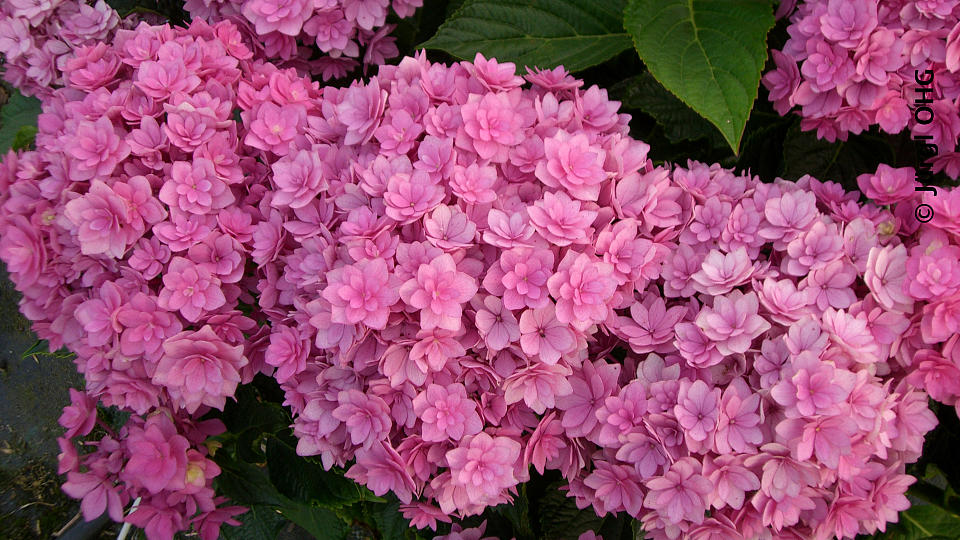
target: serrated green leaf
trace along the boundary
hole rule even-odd
[[[861,174],[875,171],[878,163],[892,163],[894,159],[893,151],[885,139],[877,135],[868,133],[849,137],[848,141],[838,141],[833,143],[817,138],[814,131],[801,132],[798,124],[794,124],[787,133],[783,146],[784,164],[783,179],[795,180],[807,174],[823,181],[832,181],[840,183],[848,190],[857,190],[856,177]]]
[[[648,71],[639,75],[631,77],[611,87],[609,91],[611,98],[620,101],[622,108],[639,110],[653,117],[662,128],[667,138],[674,143],[685,140],[692,140],[706,139],[708,144],[714,147],[725,147],[726,143],[721,133],[709,122],[664,88]]]
[[[301,503],[291,503],[279,508],[282,515],[304,529],[318,539],[327,540],[338,540],[347,538],[348,526],[333,512],[325,508]]]
[[[241,522],[240,526],[223,525],[220,529],[220,537],[226,540],[274,540],[287,522],[287,521],[275,508],[262,506],[251,506],[246,513],[237,516],[237,520]]]
[[[733,151],[737,153],[743,132],[758,91],[760,74],[767,56],[766,35],[775,23],[771,3],[754,0],[630,0],[625,12],[624,25],[633,37],[634,46],[652,74],[665,87],[718,128]]]
[[[622,17],[625,0],[467,0],[438,30],[437,34],[420,46],[431,49],[439,49],[463,59],[472,60],[477,52],[502,62],[514,62],[518,68],[531,67],[552,68],[561,64],[571,71],[577,71],[600,63],[629,48],[631,43],[623,28]]]
[[[14,91],[7,102],[0,109],[0,153],[5,153],[14,146],[17,135],[26,126],[37,127],[37,118],[41,111],[39,99],[24,96],[18,92]]]

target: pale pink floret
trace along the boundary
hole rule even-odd
[[[255,27],[257,33],[263,35],[276,31],[289,36],[297,36],[300,32],[304,23],[313,13],[311,0],[252,0],[243,3],[242,13]]]
[[[536,176],[548,187],[565,189],[572,196],[581,200],[594,201],[598,199],[601,184],[608,177],[603,168],[605,153],[601,147],[592,145],[584,133],[573,134],[560,130],[555,135],[544,140],[545,159],[537,163]]]
[[[356,454],[356,463],[343,475],[367,486],[376,496],[382,496],[391,490],[403,503],[409,503],[416,488],[416,484],[408,471],[408,467],[401,456],[387,442],[379,442],[368,449],[360,448]]]
[[[914,298],[918,300],[936,299],[950,296],[960,290],[960,247],[954,246],[945,246],[934,251],[930,254],[921,254],[917,256],[910,256],[906,262],[907,277],[903,285],[905,290]]]
[[[884,164],[879,164],[875,173],[871,174],[862,174],[857,177],[857,185],[865,195],[879,205],[888,205],[907,200],[913,197],[915,192],[916,180],[916,172],[912,167],[894,168]]]
[[[478,289],[475,279],[457,269],[456,263],[450,255],[444,254],[427,263],[419,265],[416,276],[403,283],[399,290],[400,297],[411,307],[420,310],[421,318],[421,325],[424,329],[441,328],[454,331],[459,330],[461,326],[462,304],[468,301],[477,293]]]
[[[745,294],[739,291],[734,291],[728,295],[715,297],[713,307],[704,307],[697,317],[696,323],[707,337],[716,341],[718,351],[725,355],[746,352],[753,340],[771,327],[770,323],[757,314],[759,305],[756,293],[752,292]]]
[[[515,89],[508,92],[499,93],[471,94],[460,108],[463,124],[456,141],[458,146],[473,149],[481,158],[500,163],[506,161],[507,152],[510,148],[519,144],[524,140],[524,127],[529,124],[529,119],[523,111],[517,110],[522,95],[520,89]]]
[[[160,291],[157,303],[159,307],[172,311],[179,311],[189,322],[197,322],[203,313],[218,309],[226,303],[226,299],[220,285],[220,280],[216,277],[205,267],[182,257],[173,257],[163,277],[164,288]]]
[[[490,350],[497,351],[507,348],[510,344],[518,341],[521,335],[518,320],[512,311],[504,306],[502,301],[497,296],[486,296],[483,300],[483,308],[476,309],[475,324],[479,333]]]
[[[539,414],[543,414],[548,408],[553,409],[556,404],[556,398],[569,394],[574,390],[566,378],[573,372],[570,368],[561,364],[536,363],[525,368],[517,370],[503,382],[504,400],[508,405],[522,400],[530,409]]]
[[[599,516],[624,510],[632,516],[639,517],[644,502],[644,494],[639,482],[640,480],[631,466],[623,464],[616,464],[605,461],[598,461],[595,468],[584,480],[584,485],[595,490],[594,507]]]
[[[389,415],[390,410],[385,402],[380,397],[367,395],[358,390],[352,389],[339,392],[337,398],[339,406],[330,413],[335,418],[345,423],[352,444],[369,449],[379,441],[385,440],[393,424]]]
[[[195,158],[192,162],[178,161],[173,163],[170,169],[169,178],[162,186],[158,194],[159,199],[171,207],[176,208],[184,212],[196,214],[204,214],[227,207],[235,201],[234,196],[228,185],[217,176],[213,163],[209,160],[204,158]]]
[[[429,442],[441,442],[449,440],[458,441],[464,437],[479,433],[483,427],[483,423],[477,411],[477,406],[475,402],[468,398],[464,387],[460,382],[444,386],[432,384],[414,398],[412,403],[414,412],[422,421],[422,439]]]
[[[747,282],[754,271],[753,265],[748,256],[745,248],[741,247],[731,252],[725,254],[716,249],[710,250],[703,262],[700,270],[691,275],[695,288],[700,292],[714,296],[728,293],[734,288]]]
[[[904,290],[904,283],[907,277],[906,267],[908,256],[906,248],[901,244],[896,246],[875,247],[870,250],[868,257],[866,272],[863,279],[881,306],[886,309],[909,313],[913,311],[913,299]]]
[[[560,322],[578,325],[601,323],[608,318],[610,311],[607,305],[616,289],[616,281],[613,277],[613,266],[585,253],[578,254],[569,250],[559,264],[555,273],[548,279],[547,284],[550,293],[556,300],[556,317]]]
[[[90,180],[95,178],[104,179],[110,176],[118,164],[124,160],[130,153],[130,147],[118,133],[107,116],[102,116],[95,122],[83,120],[79,123],[74,134],[69,140],[65,140],[64,149],[73,160],[69,169],[71,179],[75,181]]]
[[[381,258],[374,258],[331,270],[327,275],[328,284],[322,294],[332,307],[332,321],[341,324],[353,324],[362,323],[371,328],[380,329],[385,328],[392,306],[401,298],[398,291],[399,279],[388,270],[386,262]]]
[[[93,180],[87,194],[69,201],[64,208],[64,215],[76,228],[81,251],[84,255],[95,255],[102,254],[121,259],[129,246],[139,238],[140,235],[130,222],[127,202],[110,187],[100,180]]]
[[[328,187],[327,171],[321,156],[316,150],[301,150],[295,153],[290,153],[272,165],[273,179],[278,188],[270,203],[277,207],[288,206],[295,209],[305,207],[319,194]]]
[[[143,428],[137,427],[132,428],[125,442],[131,456],[120,473],[120,478],[131,485],[145,488],[150,494],[157,494],[165,490],[173,491],[185,488],[188,469],[187,451],[190,447],[190,442],[182,435],[178,434],[175,426],[166,414],[150,416]]]
[[[504,490],[516,485],[518,481],[514,474],[515,465],[520,456],[521,444],[509,437],[501,436],[492,437],[483,431],[475,435],[466,437],[460,441],[460,445],[446,453],[446,459],[451,471],[451,481],[455,485],[467,488],[471,500],[478,501],[493,500]]]
[[[700,474],[701,467],[698,461],[690,456],[676,460],[662,477],[656,477],[647,481],[646,486],[649,490],[644,500],[644,506],[657,511],[671,523],[678,524],[685,520],[698,524],[704,521],[704,512],[707,508],[707,498],[713,489],[711,482]]]
[[[674,413],[679,423],[686,431],[687,436],[696,441],[704,441],[716,430],[719,413],[720,389],[710,387],[701,380],[691,382],[684,380],[680,386],[677,404],[674,408]]]
[[[502,252],[498,263],[491,266],[483,281],[484,288],[491,293],[503,297],[503,304],[507,309],[538,308],[545,306],[549,301],[547,282],[553,272],[554,254],[551,250],[534,248],[514,248]]]
[[[576,344],[576,338],[572,329],[566,324],[560,322],[555,315],[555,307],[552,302],[541,308],[527,309],[522,313],[519,321],[520,343],[522,349],[527,355],[536,356],[543,362],[547,364],[556,364],[562,355],[572,351]]]
[[[597,215],[596,211],[582,209],[580,201],[572,199],[563,192],[552,193],[546,192],[541,200],[527,207],[527,213],[532,223],[541,236],[553,244],[561,247],[573,244],[586,244],[593,231],[589,228]]]
[[[153,383],[165,388],[177,406],[192,414],[203,404],[222,410],[227,397],[233,397],[240,378],[239,371],[249,362],[243,353],[243,345],[231,346],[218,337],[210,325],[205,325],[198,331],[183,331],[168,339],[163,346],[164,351],[152,379]]]

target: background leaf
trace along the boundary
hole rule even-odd
[[[788,132],[783,147],[784,170],[781,177],[790,180],[796,180],[807,173],[821,181],[832,181],[841,183],[849,191],[859,189],[856,183],[856,177],[861,174],[875,172],[879,163],[894,163],[893,150],[884,138],[875,133],[865,133],[858,136],[852,136],[846,141],[831,142],[816,138],[815,131],[800,132],[799,123],[795,123]]]
[[[301,503],[293,503],[281,507],[280,511],[284,516],[304,529],[318,539],[329,540],[339,540],[347,537],[348,527],[335,513],[327,509]]]
[[[274,509],[262,506],[251,506],[247,512],[236,518],[241,522],[241,526],[221,526],[221,538],[228,540],[273,540],[288,521]]]
[[[29,134],[31,127],[34,135],[36,132],[37,118],[41,111],[39,100],[33,97],[27,97],[15,91],[10,94],[9,100],[0,109],[0,153],[5,153],[11,148],[16,148],[15,142],[30,144],[33,139]]]
[[[625,0],[466,0],[463,4],[422,47],[442,50],[462,59],[472,60],[478,51],[488,58],[493,57],[502,62],[514,62],[520,70],[525,66],[551,68],[561,64],[571,71],[577,71],[600,63],[629,48],[631,39],[623,30],[622,17]]]
[[[725,142],[721,133],[709,122],[668,91],[647,71],[639,75],[630,77],[615,85],[609,91],[612,99],[621,100],[621,106],[626,109],[637,109],[653,117],[662,128],[667,138],[672,142],[706,139],[711,146],[725,146]]]
[[[766,34],[775,25],[771,3],[754,0],[630,0],[625,13],[624,25],[633,37],[635,48],[653,76],[684,102],[715,125],[736,154],[758,88],[761,70],[767,57]]]

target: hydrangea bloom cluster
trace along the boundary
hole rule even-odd
[[[875,124],[888,133],[898,133],[908,126],[913,135],[929,136],[928,142],[938,146],[939,154],[932,162],[934,172],[945,170],[953,178],[960,176],[960,154],[955,150],[960,134],[960,103],[960,4],[948,1],[910,0],[805,0],[790,17],[789,37],[782,51],[771,51],[777,67],[763,76],[763,81],[776,110],[783,115],[797,108],[802,117],[801,130],[817,130],[818,137],[831,141],[846,140],[848,133],[858,134]],[[927,107],[917,119],[913,110],[919,103]]]
[[[287,396],[301,455],[317,455],[380,495],[392,490],[404,503],[403,513],[421,528],[507,501],[533,469],[557,469],[569,482],[569,496],[601,513],[624,511],[642,519],[652,538],[757,536],[767,529],[782,537],[848,537],[885,528],[907,506],[905,464],[918,459],[924,434],[936,424],[923,393],[906,379],[922,341],[919,313],[925,309],[904,287],[910,250],[948,233],[957,214],[950,199],[941,221],[919,227],[902,209],[917,202],[908,190],[886,189],[904,172],[880,170],[863,181],[902,203],[891,211],[815,178],[771,183],[702,163],[656,167],[647,160],[648,145],[628,137],[627,118],[599,87],[585,88],[560,68],[517,77],[514,65],[478,57],[449,67],[409,57],[365,83],[323,90],[322,98],[295,106],[264,90],[242,105],[246,143],[261,145],[273,176],[258,206],[271,239],[259,258],[259,307],[270,317],[271,334],[266,356]],[[302,133],[288,128],[282,119],[308,126]]]
[[[399,53],[391,34],[396,24],[385,24],[391,11],[399,18],[409,17],[423,4],[423,0],[186,0],[184,7],[193,17],[203,18],[211,23],[229,19],[241,28],[258,57],[279,59],[306,72],[322,76],[324,80],[344,76],[362,64],[365,72],[368,67],[383,64],[386,59],[394,58]]]
[[[70,66],[75,53],[82,57],[84,71],[72,82],[79,88],[89,87],[97,77],[112,78],[118,67],[117,60],[105,54],[106,46],[97,47],[96,43],[108,40],[122,24],[117,12],[103,0],[92,2],[84,0],[9,0],[0,5],[0,53],[3,57],[3,78],[26,95],[46,96],[53,88],[64,86],[77,68]]]
[[[85,404],[71,418],[92,418],[90,403],[100,402],[134,413],[136,419],[124,431],[101,440],[96,454],[78,459],[66,450],[72,437],[90,432],[87,427],[66,433],[63,468],[69,471],[66,493],[82,499],[87,518],[107,500],[113,519],[122,519],[115,506],[141,495],[139,511],[126,519],[154,531],[150,538],[170,538],[175,531],[195,526],[205,538],[217,538],[213,519],[194,515],[222,516],[209,485],[218,470],[204,456],[202,442],[211,429],[190,427],[193,420],[233,397],[237,387],[267,367],[259,344],[269,332],[258,328],[256,311],[241,312],[241,304],[252,305],[257,282],[246,266],[270,246],[269,233],[257,227],[258,180],[266,171],[254,160],[259,148],[240,144],[234,110],[249,90],[250,52],[241,42],[239,30],[228,21],[211,26],[200,20],[187,28],[141,25],[133,30],[118,29],[111,44],[98,43],[72,59],[66,86],[44,99],[35,151],[7,155],[0,172],[0,256],[22,297],[20,309],[33,323],[33,330],[55,350],[65,346],[76,354],[76,363],[86,380]],[[257,72],[282,90],[311,96],[317,89],[295,75],[274,69]],[[160,455],[176,469],[156,469],[161,478],[147,479]]]
[[[66,87],[46,98],[35,152],[8,155],[0,169],[0,252],[39,336],[74,351],[88,386],[64,412],[63,466],[68,494],[81,498],[89,516],[106,507],[114,516],[136,496],[142,503],[128,519],[162,540],[191,526],[208,539],[236,513],[208,489],[217,471],[201,445],[222,427],[194,420],[211,408],[219,408],[258,372],[271,374],[284,389],[301,455],[317,455],[378,494],[396,493],[405,516],[422,529],[508,501],[531,471],[559,470],[579,506],[640,517],[651,537],[849,537],[882,529],[907,507],[905,464],[919,458],[923,437],[936,423],[921,386],[937,399],[956,404],[960,289],[955,253],[960,247],[960,190],[925,199],[937,216],[923,226],[914,220],[913,170],[883,167],[859,180],[871,203],[816,178],[771,182],[701,163],[655,166],[604,89],[584,86],[560,68],[517,76],[514,65],[482,57],[447,67],[420,56],[382,67],[375,78],[343,88],[325,87],[256,59],[234,24],[195,22],[186,30],[142,25],[99,47],[101,58],[74,67]],[[126,427],[77,452],[70,440],[92,432],[96,399],[136,413]],[[108,76],[97,65],[104,57],[118,65]],[[482,528],[454,533],[479,538]]]
[[[225,498],[215,496],[210,484],[212,479],[220,473],[219,467],[210,459],[205,440],[224,431],[224,425],[217,420],[197,421],[184,412],[158,408],[145,418],[134,415],[117,433],[97,417],[96,399],[83,392],[71,390],[71,404],[65,410],[59,421],[68,431],[60,440],[59,473],[67,477],[62,489],[70,496],[82,500],[81,511],[85,520],[94,520],[105,512],[115,521],[126,521],[142,528],[150,539],[171,539],[177,531],[193,529],[205,540],[217,540],[221,524],[239,525],[232,517],[246,510],[241,507],[223,505]],[[71,439],[87,436],[96,426],[106,433],[94,441],[88,441],[78,447]],[[136,509],[124,519],[125,507],[139,498]]]

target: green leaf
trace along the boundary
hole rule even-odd
[[[28,149],[34,143],[35,137],[38,131],[38,127],[31,125],[26,126],[22,126],[15,135],[12,144],[12,148],[15,150],[23,150]]]
[[[287,501],[271,483],[265,468],[230,458],[226,452],[217,452],[215,460],[223,472],[215,478],[215,487],[218,494],[222,494],[239,504],[251,506],[258,505],[280,506]]]
[[[399,509],[401,504],[399,500],[395,500],[386,504],[380,505],[380,510],[372,515],[383,540],[405,540],[407,536],[407,532],[411,529],[408,519],[404,518]]]
[[[515,62],[518,68],[531,67],[552,68],[561,64],[571,71],[577,71],[601,63],[630,47],[630,37],[623,31],[622,16],[625,0],[466,0],[463,4],[422,47],[441,50],[463,59],[472,60],[477,52],[502,62]]]
[[[848,190],[857,190],[856,177],[861,174],[875,171],[878,163],[892,163],[894,159],[893,150],[883,137],[875,134],[867,133],[855,136],[851,135],[848,141],[838,141],[833,143],[817,138],[814,131],[801,132],[798,122],[788,130],[783,146],[784,164],[783,179],[796,180],[807,173],[821,181],[834,181],[840,183]]]
[[[335,513],[325,508],[301,503],[292,502],[279,508],[283,516],[297,524],[318,539],[329,540],[346,539],[348,530],[347,525],[337,517]]]
[[[275,508],[255,505],[250,507],[247,512],[237,517],[237,520],[241,522],[241,526],[222,526],[220,530],[221,538],[228,540],[274,540],[287,521]]]
[[[542,533],[545,538],[569,540],[576,540],[580,534],[589,530],[598,531],[602,521],[591,507],[582,510],[577,508],[574,499],[567,497],[559,488],[567,483],[564,481],[551,483],[546,489],[539,502],[539,519]]]
[[[633,37],[634,46],[649,70],[665,87],[718,128],[734,153],[738,152],[740,142],[750,111],[757,96],[761,71],[767,58],[766,34],[775,25],[771,3],[754,0],[630,0],[625,12],[624,25]]]
[[[270,480],[280,493],[298,502],[313,503],[335,508],[354,503],[363,500],[385,501],[370,494],[366,495],[359,485],[335,471],[327,471],[319,464],[296,454],[294,448],[277,438],[271,436],[266,443],[266,451]]]
[[[726,146],[722,135],[715,127],[663,87],[648,71],[639,75],[628,78],[610,88],[611,99],[620,100],[622,108],[639,110],[654,118],[670,141],[674,143],[685,140],[694,140],[705,139],[713,147]]]
[[[886,533],[877,533],[873,538],[888,540],[932,540],[936,538],[944,538],[955,539],[960,538],[960,518],[950,514],[938,507],[930,504],[916,503],[910,508],[899,514],[899,522],[894,524],[888,524]]]
[[[7,102],[0,109],[0,153],[6,153],[9,149],[14,147],[22,128],[29,126],[36,128],[37,118],[41,111],[39,99],[31,97],[25,97],[18,92],[14,91]],[[21,143],[24,136],[21,134]]]

